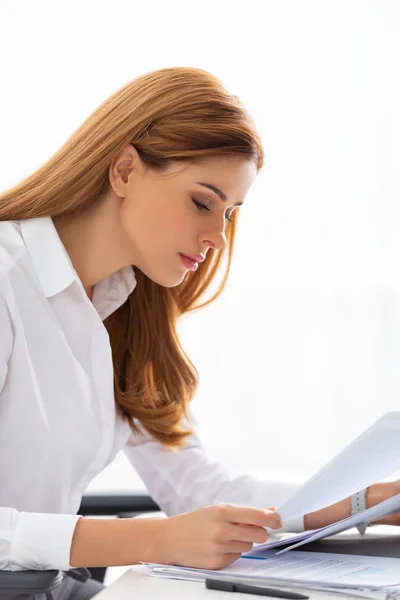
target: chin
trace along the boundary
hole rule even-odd
[[[184,273],[174,277],[172,276],[168,277],[164,276],[157,276],[156,274],[152,273],[145,272],[144,274],[155,283],[163,287],[167,288],[171,288],[179,286],[184,280],[187,273]]]

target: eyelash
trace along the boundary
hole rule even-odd
[[[204,210],[208,211],[211,209],[204,204],[193,198],[192,199],[193,203],[195,204],[198,209],[198,210],[202,211]],[[226,213],[225,217],[228,221],[232,221],[232,218],[228,215]]]

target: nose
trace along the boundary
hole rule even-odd
[[[220,230],[218,231],[216,230],[212,232],[208,232],[202,236],[202,240],[203,244],[211,247],[218,250],[222,250],[226,246],[227,242],[226,236],[224,230]]]
[[[225,212],[214,211],[209,220],[204,221],[202,230],[200,230],[200,240],[203,245],[207,244],[207,246],[217,250],[221,250],[227,245],[227,240],[225,232],[227,221]]]

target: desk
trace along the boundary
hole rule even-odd
[[[225,592],[206,590],[204,582],[173,580],[151,577],[147,574],[146,567],[137,565],[129,568],[113,583],[96,595],[95,600],[173,600],[184,598],[190,600],[248,600],[263,597],[236,593],[232,596]],[[394,536],[399,540],[399,528],[384,526],[376,526],[369,529],[367,534],[362,539],[354,529],[326,539],[326,541],[339,539],[360,541],[360,545],[371,542],[374,546],[374,539],[376,543],[381,536]],[[355,597],[322,592],[311,592],[307,590],[305,594],[310,596],[310,600],[333,600],[348,599],[355,600]]]

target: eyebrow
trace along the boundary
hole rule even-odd
[[[227,202],[228,198],[225,193],[215,186],[211,184],[202,182],[196,182],[196,183],[209,189],[219,196],[219,197],[222,201]],[[243,205],[243,202],[239,202],[234,205],[234,206],[238,206]]]

